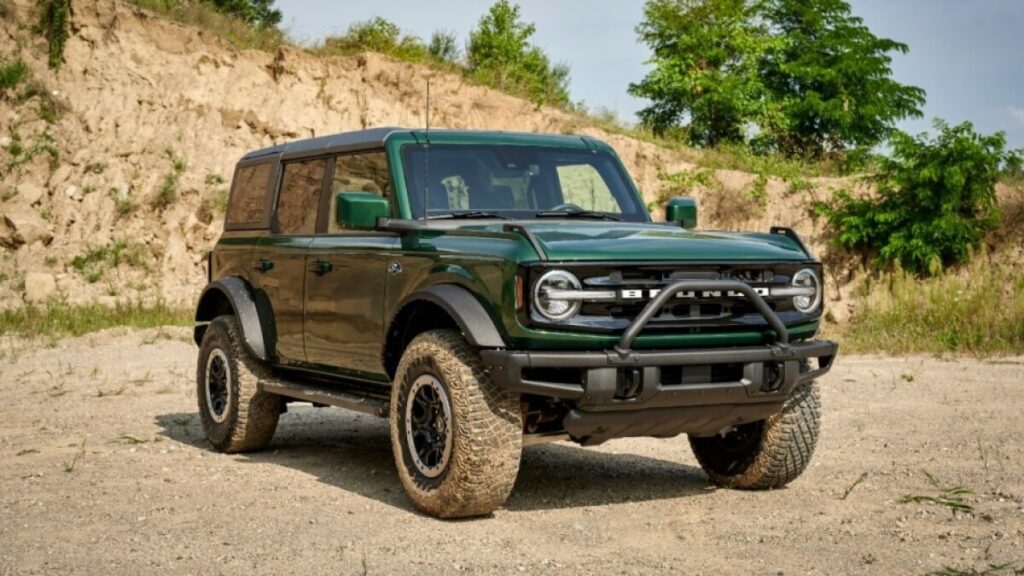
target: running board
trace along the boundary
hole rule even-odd
[[[380,417],[388,416],[389,406],[387,400],[370,396],[358,395],[340,390],[336,387],[306,382],[296,382],[280,380],[270,382],[261,382],[260,387],[262,391],[286,397],[318,404],[334,406],[365,413]]]

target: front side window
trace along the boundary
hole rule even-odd
[[[314,233],[317,219],[317,214],[326,168],[327,159],[317,159],[304,161],[285,163],[277,207],[277,230],[280,234],[303,235]]]
[[[343,230],[338,224],[334,216],[337,212],[337,193],[342,192],[368,192],[382,196],[390,200],[393,196],[393,190],[386,155],[384,151],[350,154],[337,157],[332,181],[329,209],[328,228],[328,233],[336,233]]]
[[[425,201],[428,216],[440,218],[486,212],[485,217],[513,218],[520,219],[549,216],[553,213],[591,213],[613,219],[647,222],[648,216],[618,163],[608,153],[566,148],[531,146],[480,145],[453,145],[433,144],[428,148],[412,144],[404,147],[402,152],[410,203],[414,218],[422,217]]]

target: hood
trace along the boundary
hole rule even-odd
[[[686,230],[677,226],[649,223],[554,221],[527,220],[515,222],[525,227],[538,239],[550,260],[605,260],[628,261],[661,260],[772,260],[799,261],[811,259],[792,239],[778,234],[741,233]],[[500,232],[504,223],[483,226],[466,226],[461,228]]]

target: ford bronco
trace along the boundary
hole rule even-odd
[[[713,482],[743,489],[778,488],[797,478],[809,463],[819,432],[819,402],[815,379],[830,370],[837,344],[815,339],[823,309],[822,267],[790,228],[774,228],[763,234],[697,230],[697,205],[691,198],[672,198],[665,207],[666,222],[653,222],[639,192],[612,148],[590,137],[380,128],[292,142],[248,153],[236,165],[223,234],[208,258],[208,284],[199,298],[196,315],[198,405],[205,434],[215,449],[226,452],[258,451],[270,443],[281,413],[294,401],[348,408],[388,418],[396,468],[408,496],[421,511],[440,518],[488,514],[506,501],[516,478],[523,446],[560,439],[591,446],[618,437],[687,435],[696,458]]]

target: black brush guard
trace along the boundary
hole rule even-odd
[[[480,353],[494,383],[505,390],[565,400],[574,404],[563,422],[566,432],[579,441],[592,445],[611,438],[627,436],[670,436],[683,433],[699,436],[713,435],[738,424],[760,420],[780,411],[786,399],[798,385],[811,381],[828,372],[839,347],[832,341],[789,342],[788,330],[771,308],[747,283],[731,280],[683,280],[667,286],[647,305],[624,332],[612,351],[540,351],[484,350]],[[663,306],[680,291],[725,291],[742,294],[764,316],[773,331],[774,342],[756,346],[640,351],[632,350],[633,341]],[[527,375],[549,373],[545,369],[578,369],[580,382],[531,378]],[[724,373],[737,376],[723,380],[711,376]],[[675,382],[662,377],[670,373],[680,375]]]

